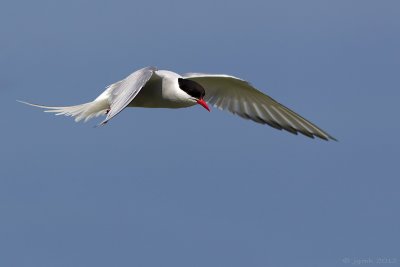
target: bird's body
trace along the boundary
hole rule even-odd
[[[193,106],[197,103],[193,101],[188,101],[188,94],[183,91],[179,88],[178,79],[183,77],[178,74],[170,71],[162,70],[157,70],[151,78],[139,93],[132,101],[128,106],[131,107],[158,108],[183,108]]]
[[[184,108],[199,104],[210,111],[206,102],[220,109],[227,110],[244,118],[252,120],[258,123],[267,124],[278,129],[283,129],[295,134],[299,132],[311,138],[316,136],[326,140],[334,138],[307,120],[256,89],[247,82],[236,77],[223,74],[213,74],[191,73],[180,75],[171,71],[157,69],[153,67],[147,67],[134,72],[124,79],[111,85],[100,95],[94,101],[76,106],[58,107],[50,107],[22,102],[27,104],[47,109],[46,112],[54,112],[58,115],[67,115],[75,117],[76,121],[89,119],[102,115],[108,115],[101,124],[105,124],[125,108],[130,107],[161,108]]]

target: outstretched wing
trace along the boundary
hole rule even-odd
[[[301,133],[311,138],[315,136],[325,140],[336,140],[336,139],[312,123],[288,108],[279,103],[270,97],[264,94],[245,81],[236,77],[221,74],[211,74],[189,73],[183,75],[183,77],[197,82],[203,86],[206,92],[204,99],[207,102],[220,109],[229,111],[234,114],[236,114],[243,118],[252,120],[258,123],[267,124],[279,130],[283,129],[294,134]]]
[[[154,67],[147,67],[134,72],[123,80],[116,83],[108,87],[113,90],[110,91],[110,108],[107,114],[106,119],[99,125],[103,125],[105,124],[124,109],[137,95],[150,79],[154,73],[157,69]]]

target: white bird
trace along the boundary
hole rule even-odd
[[[208,103],[220,109],[229,111],[242,117],[262,124],[266,124],[280,130],[285,130],[294,134],[300,133],[311,138],[318,137],[325,140],[336,140],[336,139],[312,123],[255,88],[249,83],[244,80],[230,75],[220,74],[189,73],[182,75],[166,70],[159,70],[154,67],[146,67],[134,72],[124,79],[108,86],[104,92],[97,97],[94,101],[74,106],[55,107],[39,105],[18,101],[29,105],[46,109],[45,112],[53,112],[57,115],[63,115],[75,117],[75,121],[86,120],[106,114],[105,120],[99,125],[103,125],[127,107],[166,108],[183,108],[199,104],[209,111]]]

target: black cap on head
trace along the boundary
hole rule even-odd
[[[186,79],[180,78],[178,78],[179,87],[189,95],[197,99],[203,99],[205,92],[204,88],[198,83],[194,81]]]

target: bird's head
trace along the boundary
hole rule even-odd
[[[198,83],[194,81],[188,79],[178,78],[178,82],[180,89],[187,93],[190,96],[193,101],[202,106],[207,110],[210,111],[210,109],[207,104],[204,100],[205,92],[204,88]]]

